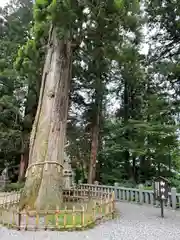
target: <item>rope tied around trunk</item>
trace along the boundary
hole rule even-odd
[[[63,168],[64,168],[63,165],[55,161],[45,161],[43,162],[33,163],[29,166],[28,167],[26,171],[26,178],[28,173],[28,172],[30,169],[35,167],[36,166],[41,165],[45,165],[45,171],[49,170],[48,169],[48,166],[49,164],[52,165],[50,164],[57,165],[58,169],[58,172],[60,172],[62,167]],[[34,171],[34,169],[32,169],[32,174]]]

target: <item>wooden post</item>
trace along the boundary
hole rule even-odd
[[[21,228],[21,212],[18,212],[18,230],[22,229]]]
[[[85,211],[84,206],[82,206],[81,217],[81,224],[83,228],[85,225]]]
[[[88,203],[84,204],[86,212],[87,210],[88,212],[88,204],[86,204]]]
[[[92,221],[95,221],[96,219],[96,202],[94,202],[93,211],[92,217]]]
[[[35,230],[39,229],[38,228],[39,222],[39,214],[36,212],[35,226]]]
[[[13,228],[16,224],[15,217],[15,211],[13,210],[12,222]]]
[[[10,219],[7,218],[6,222],[9,229],[10,225]],[[8,213],[9,213],[8,209],[7,212]]]
[[[64,223],[64,228],[66,228],[67,220],[67,206],[65,206],[64,217],[63,221]]]
[[[45,232],[48,228],[48,213],[49,212],[45,213]]]
[[[28,230],[28,226],[29,218],[28,214],[26,212],[26,223],[25,230]]]
[[[56,206],[55,220],[56,229],[57,227],[58,229],[59,221],[59,206]]]
[[[76,213],[75,209],[76,211],[75,206],[73,206],[72,213],[72,224],[74,228],[76,224]]]
[[[4,212],[5,210],[3,206],[2,213],[2,224],[4,224],[4,218],[5,220],[4,214],[5,216]]]
[[[100,212],[102,215],[103,211],[103,199],[101,197],[100,206]]]
[[[109,203],[108,199],[106,199],[105,208],[105,216],[109,215]]]

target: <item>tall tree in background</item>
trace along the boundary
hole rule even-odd
[[[165,45],[158,46],[151,49],[148,57],[140,56],[137,48],[131,44],[127,47],[125,53],[120,55],[119,73],[121,77],[119,87],[118,93],[122,93],[120,102],[121,107],[118,113],[119,120],[111,118],[107,128],[108,132],[104,139],[105,143],[103,151],[104,165],[102,172],[104,181],[111,181],[120,178],[128,180],[132,179],[134,183],[141,182],[150,179],[161,172],[165,176],[171,176],[167,170],[169,167],[169,158],[170,150],[177,153],[178,146],[177,131],[178,126],[175,120],[178,112],[177,101],[174,101],[170,90],[174,92],[174,87],[170,81],[170,77],[175,77],[172,73],[173,68],[177,74],[177,54],[173,61],[169,56],[169,51],[165,52],[163,49]],[[169,24],[172,11],[168,12],[170,16],[166,15],[167,9],[170,4],[165,1],[161,4],[153,1],[147,1],[149,4],[147,8],[147,12],[151,12],[152,15],[148,15],[150,27],[162,27],[166,32],[157,31],[156,41],[165,41],[168,45],[168,40],[173,37],[175,39],[170,28],[164,25]],[[106,171],[111,168],[114,170],[112,176],[107,176]],[[140,40],[139,42],[134,41],[140,45],[143,42]],[[164,21],[163,16],[169,20]],[[171,74],[167,72],[171,69]]]
[[[85,62],[87,68],[84,72],[84,77],[86,80],[85,88],[89,90],[90,94],[90,100],[86,107],[85,114],[84,116],[86,120],[86,130],[89,134],[91,140],[90,155],[88,177],[88,183],[94,183],[96,176],[96,169],[99,145],[101,125],[102,119],[103,101],[105,97],[106,83],[108,80],[108,73],[110,65],[110,62],[107,57],[109,45],[112,48],[111,42],[114,38],[114,41],[118,41],[117,37],[114,32],[112,34],[112,29],[117,32],[118,19],[113,19],[116,15],[112,15],[112,19],[105,18],[112,10],[108,8],[108,5],[103,5],[98,8],[98,4],[94,4],[93,9],[90,9],[91,15],[91,21],[88,27],[88,33],[87,31],[88,38],[85,42],[85,53],[90,55]],[[95,24],[92,23],[95,22]]]
[[[145,8],[148,20],[147,25],[149,29],[149,34],[152,30],[152,32],[149,36],[149,41],[151,45],[150,53],[148,58],[148,62],[151,63],[151,74],[152,72],[152,67],[154,70],[154,75],[158,76],[158,80],[160,84],[161,88],[161,95],[163,92],[163,98],[166,103],[166,118],[163,118],[166,122],[168,118],[168,124],[173,124],[176,129],[179,129],[178,123],[179,121],[179,92],[179,74],[180,70],[179,65],[179,57],[180,47],[179,42],[180,36],[179,19],[179,15],[180,5],[179,1],[168,1],[164,0],[159,2],[145,1]],[[172,156],[174,156],[173,152],[169,146],[167,150],[169,157],[169,169],[171,169],[171,162],[173,162]],[[154,86],[154,92],[158,90],[158,85]],[[171,145],[171,140],[168,144]]]
[[[20,182],[24,180],[25,175],[25,171],[27,167],[29,154],[29,137],[32,127],[32,125],[36,111],[37,107],[37,99],[38,99],[35,93],[35,88],[37,85],[35,81],[33,81],[32,73],[31,76],[31,80],[30,78],[28,82],[28,78],[27,74],[23,75],[22,72],[22,68],[21,71],[17,72],[17,74],[21,77],[22,81],[22,89],[24,90],[25,94],[23,100],[23,106],[24,110],[22,126],[22,136],[21,157],[19,171],[19,177],[18,179]],[[30,36],[30,29],[32,26],[32,22],[33,18],[32,13],[32,1],[19,0],[15,3],[18,8],[16,12],[14,9],[14,13],[16,16],[20,16],[18,24],[22,27],[24,35],[24,41],[22,41],[21,45],[25,44],[27,40]],[[25,55],[24,57],[24,62],[26,61],[27,63],[27,59]],[[18,69],[15,70],[20,70],[20,66]],[[28,52],[27,49],[26,47],[26,51]]]
[[[92,83],[91,88],[95,90],[93,90],[92,99],[88,109],[87,119],[91,138],[91,147],[88,180],[89,183],[93,183],[96,177],[97,170],[96,168],[98,161],[98,152],[100,145],[102,149],[102,139],[103,117],[103,113],[101,113],[105,111],[105,102],[108,91],[107,90],[107,85],[110,84],[113,77],[112,66],[113,62],[116,58],[118,49],[117,47],[124,43],[123,34],[129,31],[136,31],[137,27],[135,14],[137,14],[139,10],[139,4],[135,1],[124,2],[120,1],[115,1],[114,4],[118,9],[117,15],[113,15],[110,11],[110,8],[108,4],[100,11],[98,9],[96,20],[96,24],[89,27],[89,36],[88,40],[92,40],[91,41],[89,52],[92,52],[92,63],[89,63],[88,67],[88,76],[85,78],[91,78]],[[131,16],[128,15],[131,11]],[[104,16],[109,16],[107,18]]]
[[[31,2],[23,0],[19,1],[12,1],[6,6],[2,10],[2,15],[5,24],[2,25],[1,30],[1,38],[0,42],[1,46],[1,104],[1,131],[2,135],[1,140],[1,158],[3,159],[4,163],[8,163],[9,167],[15,170],[19,164],[19,159],[21,151],[21,145],[22,141],[21,128],[23,120],[23,115],[22,110],[24,98],[24,88],[23,90],[24,79],[19,76],[14,70],[13,66],[19,46],[25,42],[27,38],[29,26],[32,18],[31,6]],[[15,175],[13,174],[9,176],[12,178]],[[12,157],[10,153],[10,152],[12,152]]]

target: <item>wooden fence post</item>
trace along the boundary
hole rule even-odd
[[[96,202],[94,202],[94,205],[92,211],[92,220],[93,222],[96,221]]]
[[[36,212],[35,226],[35,230],[39,229],[38,228],[39,222],[39,214]]]
[[[111,198],[112,204],[112,218],[116,217],[115,216],[115,195],[113,190]]]
[[[106,216],[109,215],[109,201],[110,200],[106,199],[105,208],[105,214]]]
[[[63,220],[64,228],[66,228],[67,220],[67,206],[65,206],[64,213],[64,219]]]
[[[13,208],[13,210],[12,223],[13,227],[14,227],[16,223],[15,218],[15,212]]]
[[[55,216],[56,228],[58,228],[59,222],[59,206],[56,206],[56,212]]]
[[[18,212],[18,230],[21,230],[21,212]]]
[[[100,207],[100,212],[102,215],[103,211],[103,200],[101,196]]]
[[[82,206],[81,217],[81,224],[83,228],[85,225],[85,211],[84,206]]]
[[[75,206],[73,206],[72,215],[72,224],[74,228],[76,224],[76,211]]]
[[[45,215],[45,220],[44,218],[45,226],[44,225],[45,232],[48,228],[48,212],[46,212]]]

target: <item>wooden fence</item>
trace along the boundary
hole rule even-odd
[[[62,210],[57,205],[56,210],[52,211],[41,211],[37,212],[33,211],[27,212],[26,211],[18,212],[17,205],[19,201],[20,193],[16,193],[6,194],[0,206],[0,223],[9,227],[18,229],[31,230],[66,230],[71,229],[71,230],[87,228],[95,224],[99,220],[110,218],[114,218],[115,211],[114,192],[110,193],[98,192],[98,194],[92,191],[85,189],[79,189],[75,190],[71,190],[64,190],[63,195],[66,200],[71,199],[69,200],[73,202],[70,210],[66,205]],[[79,206],[75,205],[77,201],[79,204]]]
[[[112,192],[102,191],[98,191],[95,189],[83,188],[79,187],[81,188],[75,189],[64,189],[63,192],[63,201],[65,202],[70,201],[74,202],[78,201],[83,200],[83,201],[90,198],[93,199],[97,199],[97,198],[101,199],[105,199],[109,198],[109,197]],[[16,205],[19,203],[21,192],[13,191],[14,192],[0,193],[0,205],[10,206],[11,205]]]
[[[8,206],[6,205],[10,206],[8,205],[14,205],[19,203],[20,196],[20,192],[12,191],[14,192],[6,193],[0,193],[0,203],[1,207],[3,205]]]

